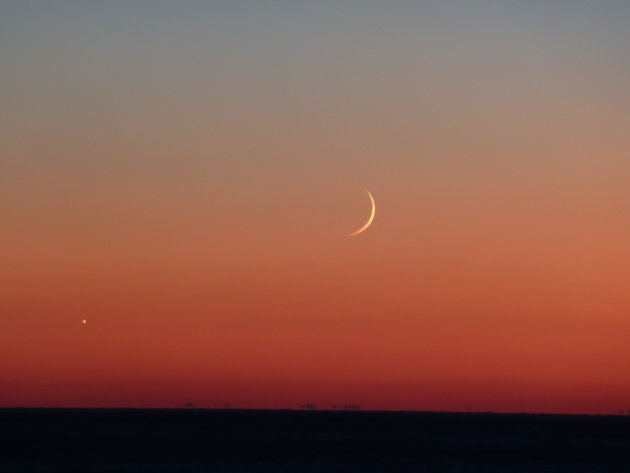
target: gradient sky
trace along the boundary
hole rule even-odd
[[[630,88],[630,2],[624,0],[312,1],[0,1],[0,406],[177,406],[186,401],[207,407],[229,403],[237,407],[295,407],[300,404],[362,404],[364,408],[609,413],[630,407]],[[344,237],[365,222],[370,210],[364,187],[373,192],[378,208],[373,226],[355,238]]]

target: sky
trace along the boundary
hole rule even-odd
[[[613,413],[630,408],[630,242],[630,28],[630,3],[624,0],[296,1],[0,1],[0,406],[176,407],[190,401],[201,407],[292,408],[302,404],[359,404],[368,409],[581,413]],[[374,195],[377,216],[366,232],[347,238],[368,219],[371,206],[364,188]]]

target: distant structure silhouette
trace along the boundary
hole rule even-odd
[[[307,403],[305,404],[301,404],[299,407],[302,409],[316,409],[317,407],[317,405],[311,403]]]
[[[181,405],[181,406],[185,408],[195,408],[196,406],[196,404],[191,402],[186,402]]]

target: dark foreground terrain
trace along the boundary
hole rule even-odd
[[[33,471],[42,472],[350,472],[503,472],[508,473],[531,472],[574,473],[587,472],[630,473],[630,417],[513,415],[428,413],[284,411],[192,410],[130,410],[0,409],[0,473]]]

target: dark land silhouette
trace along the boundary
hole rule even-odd
[[[569,416],[509,414],[385,412],[296,410],[292,411],[216,410],[189,409],[169,410],[116,409],[21,409],[0,409],[0,472],[210,472],[448,472],[522,473],[529,472],[577,473],[586,472],[627,473],[630,469],[630,416]]]

